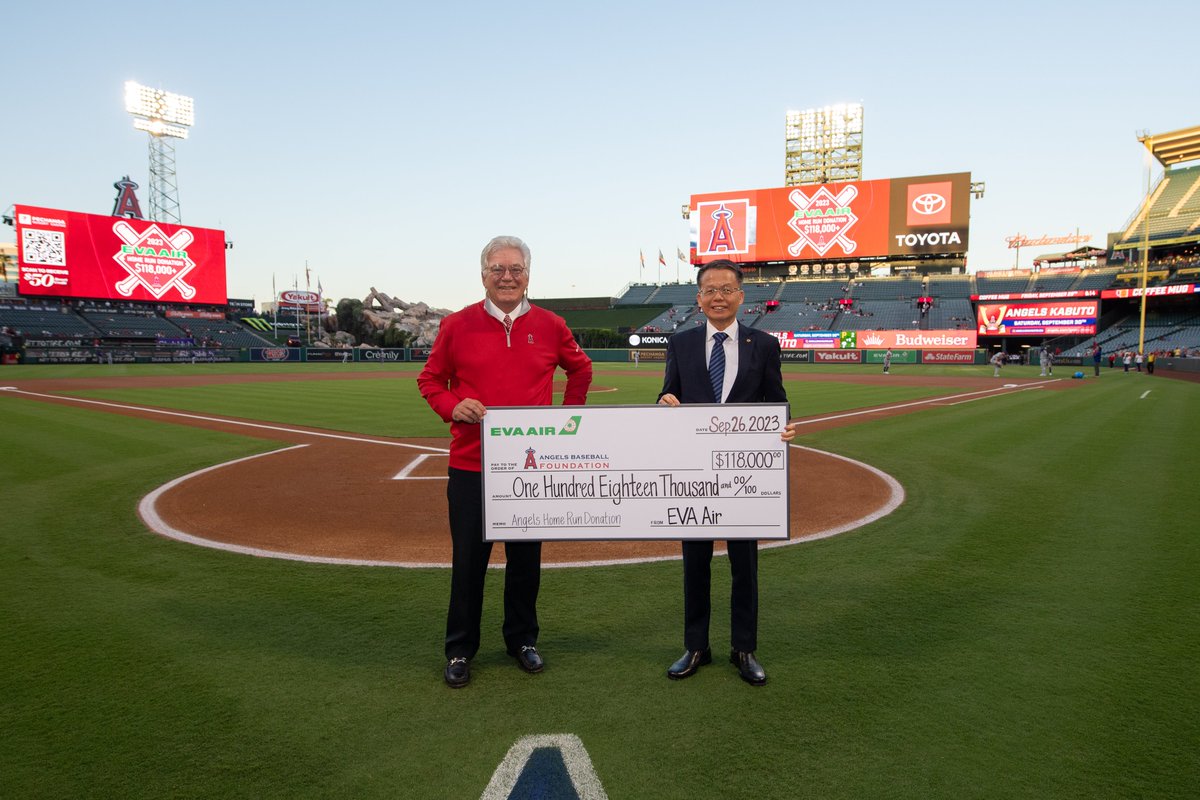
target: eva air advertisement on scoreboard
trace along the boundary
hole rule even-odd
[[[742,262],[790,261],[965,253],[968,247],[970,172],[938,175],[692,195],[689,206],[692,262],[699,264],[721,258]]]
[[[222,305],[227,302],[224,231],[154,221],[105,216],[27,206],[15,206],[20,294],[27,296],[175,302]]]

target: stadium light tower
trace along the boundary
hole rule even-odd
[[[125,110],[134,116],[134,128],[149,133],[150,219],[181,224],[176,173],[175,139],[187,139],[189,129],[194,123],[194,103],[192,98],[143,86],[129,80],[125,85]]]
[[[857,181],[862,179],[863,109],[862,103],[847,103],[800,111],[787,111],[785,125],[785,186]]]

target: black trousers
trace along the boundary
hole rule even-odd
[[[731,620],[731,647],[735,650],[753,653],[757,648],[758,591],[757,568],[757,541],[727,541],[732,580],[730,604]],[[709,627],[711,607],[711,564],[713,549],[713,541],[686,541],[682,544],[684,568],[685,649],[690,650],[702,650],[709,647]]]
[[[450,597],[446,627],[445,654],[447,658],[462,657],[473,658],[479,649],[484,586],[493,543],[483,540],[482,473],[450,468],[447,495],[453,548]],[[507,542],[505,546],[506,563],[505,574],[503,636],[508,653],[515,654],[524,645],[535,645],[539,634],[536,605],[540,584],[541,542]]]

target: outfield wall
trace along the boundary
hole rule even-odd
[[[76,345],[26,348],[21,364],[88,364],[211,363],[385,363],[424,362],[428,357],[430,348],[328,348],[264,347],[235,349],[229,348],[99,347]],[[782,363],[851,364],[882,365],[885,352],[877,350],[786,349],[781,352]],[[905,350],[893,350],[892,365],[986,364],[988,355],[986,350]],[[663,363],[667,350],[661,348],[584,349],[585,353],[596,363]]]

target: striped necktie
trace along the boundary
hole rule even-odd
[[[725,356],[723,343],[729,336],[723,332],[716,332],[713,337],[713,346],[708,369],[715,402],[721,403],[725,368]]]

